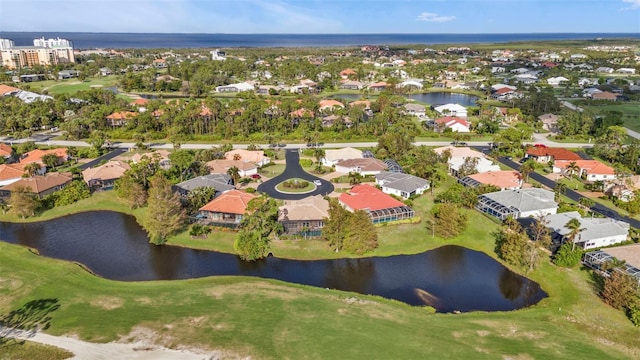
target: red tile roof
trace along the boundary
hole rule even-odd
[[[553,148],[537,146],[536,147],[532,147],[527,150],[527,154],[534,157],[549,156],[553,157],[554,160],[581,160],[580,156],[573,152],[563,148]]]
[[[143,98],[139,98],[129,103],[132,105],[144,105],[148,103],[150,101],[147,99]]]
[[[10,157],[13,152],[13,150],[11,146],[3,143],[0,143],[0,156],[5,157]]]
[[[25,164],[37,162],[42,164],[42,157],[48,154],[54,154],[64,162],[67,158],[67,148],[55,148],[57,149],[44,150],[36,149],[26,153],[20,160],[20,164]]]
[[[371,185],[365,184],[355,186],[347,193],[340,194],[339,200],[341,203],[354,210],[370,210],[372,211],[397,207],[404,206],[404,203],[384,193]]]
[[[438,124],[444,124],[448,126],[455,124],[453,123],[458,123],[466,127],[470,127],[470,123],[466,120],[458,117],[446,116],[448,117],[444,117],[436,119],[435,122]]]
[[[5,186],[1,189],[8,191],[12,191],[20,187],[25,187],[34,193],[39,194],[52,188],[66,184],[73,180],[71,173],[50,173],[43,176],[36,176],[28,178],[23,178],[11,184]]]
[[[20,178],[23,176],[24,172],[22,164],[2,164],[0,167],[0,181],[8,180],[11,179]]]
[[[504,189],[515,188],[520,187],[521,183],[521,176],[518,171],[510,170],[504,171],[492,171],[470,175],[468,177],[473,179],[483,184],[492,185],[499,187],[500,189]]]
[[[345,107],[344,104],[336,100],[331,99],[327,99],[325,100],[321,100],[319,103],[319,108],[336,107],[344,108]]]
[[[243,215],[246,212],[247,204],[257,196],[255,195],[237,190],[231,190],[225,193],[224,193],[199,209],[201,211],[205,211],[218,213],[237,214]]]
[[[136,112],[126,111],[120,111],[122,112],[117,112],[109,115],[106,117],[107,119],[118,120],[122,120],[137,116]]]
[[[2,96],[13,93],[19,92],[22,89],[20,89],[6,85],[0,84],[0,96]]]
[[[570,163],[575,162],[580,169],[585,170],[589,174],[611,175],[615,175],[615,170],[611,167],[599,161],[595,160],[581,160],[571,161],[562,160],[558,161],[555,161],[554,166],[565,170]]]

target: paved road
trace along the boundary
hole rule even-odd
[[[330,182],[317,177],[304,171],[299,162],[299,151],[296,149],[290,149],[285,152],[286,163],[286,167],[283,173],[261,184],[257,188],[258,191],[266,194],[275,199],[292,200],[297,200],[314,195],[326,195],[334,191],[334,187]],[[275,189],[275,186],[280,183],[291,178],[300,178],[312,182],[315,180],[320,180],[321,184],[313,192],[301,194],[285,194],[280,192]]]
[[[634,228],[640,229],[640,221],[620,215],[614,210],[596,202],[591,208],[594,211],[611,218],[629,223]],[[552,189],[555,188],[556,182],[538,173],[531,173],[529,177]],[[586,198],[586,197],[571,189],[566,189],[564,196],[565,195],[574,201],[579,202],[581,198]],[[516,170],[519,170],[520,164],[502,157],[497,160],[503,164],[508,166]]]
[[[110,160],[124,153],[128,150],[124,148],[117,148],[108,153],[97,158],[91,161],[81,165],[78,167],[82,170],[100,165],[101,162]]]

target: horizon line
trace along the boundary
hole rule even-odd
[[[397,33],[390,32],[386,33],[383,32],[379,33],[271,33],[267,32],[263,33],[234,33],[214,32],[210,33],[196,32],[114,32],[92,31],[54,31],[48,30],[30,31],[18,30],[20,31],[10,30],[0,30],[0,33],[67,33],[90,34],[134,34],[157,35],[166,35],[171,34],[176,35],[535,35],[556,34],[579,35],[614,35],[618,34],[633,35],[640,35],[640,32],[507,32],[469,33],[462,32],[456,33],[449,32],[445,33],[423,33],[419,32]]]

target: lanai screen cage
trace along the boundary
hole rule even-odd
[[[480,196],[478,200],[476,207],[479,211],[484,212],[490,215],[498,218],[504,220],[509,217],[518,218],[519,216],[519,210],[511,206],[506,206],[495,201],[485,196]]]
[[[595,270],[601,271],[604,264],[615,259],[615,257],[607,253],[603,250],[599,250],[584,254],[582,261],[584,265],[591,268]],[[632,265],[625,263],[624,265],[616,269],[617,271],[621,271],[630,275],[637,279],[640,285],[640,269]]]
[[[402,220],[411,218],[415,216],[414,210],[407,206],[399,206],[397,207],[389,208],[371,211],[370,209],[368,212],[370,217],[371,217],[373,224],[385,223],[388,222]]]
[[[474,188],[479,186],[483,184],[472,178],[468,177],[464,177],[464,178],[458,180],[459,183],[466,187],[470,187]]]

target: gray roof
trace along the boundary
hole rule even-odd
[[[423,105],[411,103],[409,103],[402,106],[408,111],[416,111],[414,112],[425,111],[426,109],[427,108]]]
[[[554,193],[550,191],[538,188],[527,188],[529,189],[507,190],[484,194],[483,196],[492,200],[506,207],[511,207],[516,209],[520,212],[536,211],[537,210],[548,209],[557,207],[557,204],[554,200]]]
[[[197,188],[202,187],[212,187],[218,192],[224,192],[232,189],[235,187],[233,185],[229,185],[232,183],[231,177],[227,174],[212,174],[198,177],[176,184],[175,186],[187,191],[191,191]]]
[[[584,242],[614,236],[623,235],[627,235],[631,226],[627,223],[610,218],[583,218],[577,211],[568,212],[549,215],[545,217],[548,222],[547,227],[551,228],[555,232],[563,236],[567,235],[572,231],[564,226],[572,219],[578,219],[580,222],[580,228],[583,229],[579,234],[578,238],[576,238],[576,242]]]
[[[403,173],[391,172],[384,171],[376,174],[376,178],[377,182],[381,182],[384,187],[395,189],[406,192],[411,192],[429,185],[429,182],[426,180],[415,176]]]

